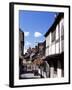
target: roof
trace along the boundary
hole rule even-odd
[[[19,30],[19,31],[23,33],[24,33],[21,29],[20,27]]]
[[[44,36],[47,37],[50,32],[54,30],[55,30],[56,26],[64,16],[64,13],[59,13],[54,22],[52,25],[45,34]]]
[[[38,43],[38,46],[44,46],[46,42],[45,40],[44,42],[42,42]]]

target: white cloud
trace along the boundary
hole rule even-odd
[[[39,37],[43,35],[39,32],[35,32],[34,35],[35,37]]]
[[[24,32],[25,37],[26,36],[29,36],[29,32]]]

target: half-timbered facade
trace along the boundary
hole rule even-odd
[[[49,69],[49,73],[48,71],[49,74],[48,77],[53,77],[51,78],[56,77],[63,77],[64,75],[64,13],[59,13],[55,19],[55,20],[53,24],[48,31],[48,33],[47,31],[45,35],[46,41],[46,53],[45,51],[46,60],[48,64],[49,68],[48,66]]]

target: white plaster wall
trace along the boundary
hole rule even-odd
[[[61,41],[61,25],[62,25],[62,23],[64,23],[64,19],[61,19],[60,23],[56,26],[56,40],[58,40],[59,37],[60,37],[60,42],[56,43],[56,45],[55,45],[55,42],[52,43],[51,40],[52,38],[51,31],[48,36],[46,37],[46,47],[49,46],[49,49],[48,48],[46,49],[46,56],[51,55],[51,54],[55,54],[55,53],[58,54],[58,53],[61,53],[64,50],[62,49],[62,43],[63,43],[63,41]],[[58,25],[60,25],[60,31],[58,27]],[[60,47],[60,50],[59,50]],[[58,33],[60,33],[58,34]],[[59,44],[59,43],[61,43]],[[59,36],[60,35],[60,36]]]
[[[45,56],[46,56],[50,55],[48,53],[49,51],[48,50],[50,49],[46,48],[46,51]]]
[[[59,52],[59,43],[60,42],[56,43],[56,54],[60,53]]]
[[[50,46],[50,33],[46,38],[46,56],[50,55],[49,54],[49,50],[48,46]]]
[[[46,38],[46,48],[48,46],[50,41],[49,40],[49,34]]]
[[[58,32],[59,32],[58,28],[58,24],[56,27],[56,41],[59,37]]]
[[[61,54],[64,50],[62,46],[62,43],[64,47],[64,40],[61,40],[60,43],[60,52]]]
[[[51,50],[52,52],[52,47],[50,45],[49,50],[49,55],[53,54],[52,53]]]
[[[56,43],[52,44],[52,50],[51,54],[55,54],[55,44]]]
[[[60,25],[60,54],[62,51],[62,46],[61,35],[61,27],[64,22],[64,17],[62,20],[61,18]]]
[[[61,27],[63,23],[64,25],[64,18],[62,18],[59,24],[60,24],[60,38],[61,36]]]
[[[51,37],[51,33],[50,31],[49,38],[50,36],[49,41],[50,41],[49,46],[51,46],[52,36]]]
[[[51,55],[51,31],[48,36],[46,38],[46,47],[49,46],[49,48],[46,48],[46,56]]]

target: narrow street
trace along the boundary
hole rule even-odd
[[[22,67],[22,73],[20,75],[20,79],[33,79],[44,78],[43,74],[42,76],[42,71],[40,71],[40,67],[39,69],[37,65],[36,66],[32,64],[30,64],[30,65],[26,63],[26,65],[24,65],[23,69]]]
[[[24,73],[26,74],[21,74],[21,78],[24,79],[35,79],[38,78],[36,79],[40,78],[40,75],[35,76],[34,73]]]

